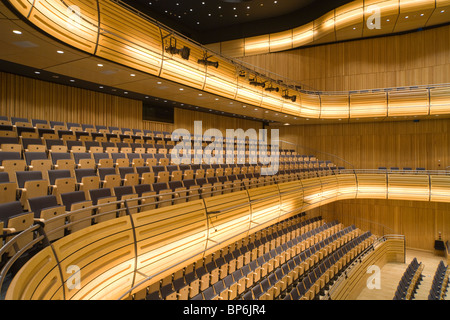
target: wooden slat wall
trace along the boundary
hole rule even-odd
[[[181,109],[175,109],[175,128],[181,128],[189,130],[193,135],[194,131],[194,121],[202,121],[203,131],[212,128],[216,129],[221,130],[225,138],[226,129],[238,129],[240,128],[244,130],[251,129],[255,129],[258,134],[258,130],[263,128],[262,122],[248,120],[223,116],[201,112]]]
[[[327,154],[331,154],[346,160],[358,169],[376,169],[380,167],[410,167],[414,168],[423,167],[429,170],[442,170],[450,165],[450,143],[449,139],[450,127],[450,119],[441,119],[439,120],[422,120],[418,122],[409,121],[366,123],[338,124],[280,127],[280,140],[291,142],[304,148],[299,148],[298,152],[316,155],[321,160],[327,160],[336,161],[336,165],[344,165],[349,168],[348,164],[343,163]]]
[[[450,83],[450,26],[444,26],[438,28],[396,36],[367,39],[331,44],[276,53],[271,53],[241,58],[246,62],[279,74],[293,80],[297,80],[317,90],[332,91],[370,89],[402,86]]]
[[[438,237],[438,233],[441,232],[443,240],[447,240],[450,236],[450,204],[446,203],[411,201],[385,200],[343,200],[315,209],[315,214],[319,213],[328,221],[336,219],[345,225],[354,225],[362,230],[370,231],[374,234],[380,235],[387,234],[403,234],[406,238],[406,246],[410,248],[425,250],[430,251],[434,251],[434,242]]]
[[[7,73],[0,73],[0,115],[58,121],[111,126],[172,132],[173,124],[144,121],[142,119],[142,102],[135,100],[120,97],[87,90],[28,78]]]

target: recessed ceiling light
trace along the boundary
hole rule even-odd
[[[103,64],[97,64],[98,67],[103,67]]]
[[[137,75],[133,74],[130,74],[131,77],[135,77]]]
[[[101,89],[105,88],[103,86],[99,86],[100,90]]]
[[[241,107],[246,108],[246,106],[244,105]]]
[[[197,95],[202,96],[202,94],[200,93]]]
[[[178,90],[182,91],[185,89],[181,88]]]
[[[124,92],[124,94],[128,94],[128,92]]]
[[[148,96],[144,97],[147,99],[150,97]]]
[[[254,111],[258,111],[257,107],[256,109],[255,107]]]
[[[216,101],[220,100],[218,99],[220,98],[215,98]]]
[[[441,13],[444,13],[445,11],[446,10],[442,10]]]
[[[75,80],[71,79],[70,82],[75,82]]]
[[[161,84],[162,83],[158,81],[157,84]]]
[[[64,54],[64,51],[60,50],[58,50],[57,53],[60,54]]]
[[[424,16],[423,12],[420,16]]]
[[[40,72],[39,71],[35,71],[35,74],[40,74]]]
[[[405,19],[408,19],[409,17],[410,16],[405,16]]]
[[[18,30],[13,30],[13,34],[14,33],[19,35],[23,33],[22,32]]]

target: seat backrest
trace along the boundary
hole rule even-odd
[[[24,154],[26,161],[27,165],[31,165],[31,162],[34,160],[48,160],[47,154],[44,152],[25,152]]]
[[[85,194],[83,191],[74,191],[76,192],[72,192],[61,194],[61,198],[62,202],[66,208],[66,211],[70,211],[71,209],[72,204],[73,204],[86,201]]]
[[[28,181],[42,180],[42,173],[39,171],[20,171],[16,172],[17,181],[19,188],[24,188],[25,182]]]
[[[133,187],[131,186],[121,186],[119,187],[114,187],[114,193],[118,200],[121,200],[124,195],[134,194]]]
[[[142,197],[142,194],[147,192],[151,192],[152,191],[151,186],[150,184],[142,184],[140,185],[135,185],[134,187],[135,193],[137,193],[139,197]]]
[[[152,186],[153,191],[154,191],[158,193],[162,190],[166,190],[169,189],[168,184],[164,182],[159,182],[161,183],[154,183]]]
[[[21,154],[18,152],[7,152],[4,151],[0,152],[0,165],[2,165],[2,162],[6,160],[21,160]]]
[[[111,192],[109,188],[102,188],[98,189],[95,189],[89,190],[89,194],[92,201],[93,205],[97,205],[99,199],[107,197],[112,197]]]
[[[117,174],[114,168],[99,168],[98,170],[98,174],[101,180],[105,180],[105,177],[108,175],[113,175]]]
[[[6,226],[7,226],[7,222],[9,218],[23,213],[24,212],[21,204],[18,200],[13,202],[5,203],[4,204],[0,204],[0,221],[4,221],[5,225]]]
[[[75,169],[75,173],[77,180],[78,183],[81,183],[83,177],[97,176],[96,171],[95,169]]]
[[[0,183],[6,183],[10,182],[9,179],[9,174],[6,172],[0,172]]]
[[[48,174],[50,185],[55,185],[55,181],[58,179],[67,178],[71,178],[71,174],[70,170],[50,170],[49,169]]]
[[[55,196],[51,195],[46,196],[38,197],[28,199],[30,211],[34,213],[34,218],[39,218],[43,209],[52,208],[58,206],[57,200]]]
[[[182,188],[184,187],[182,182],[180,181],[170,181],[169,184],[170,190],[171,188],[173,192],[174,191],[178,188]]]
[[[73,153],[73,157],[75,161],[75,163],[79,164],[80,160],[85,159],[92,159],[92,157],[90,153],[78,152],[77,153]]]
[[[52,161],[54,165],[56,165],[58,160],[72,160],[71,155],[68,153],[52,153],[51,156]]]
[[[142,167],[136,167],[136,173],[137,173],[140,175],[138,176],[142,176],[143,173],[147,173],[151,172],[150,168],[146,166]]]

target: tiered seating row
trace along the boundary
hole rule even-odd
[[[317,232],[323,239],[313,244],[308,248],[302,251],[293,252],[293,255],[283,264],[265,279],[252,288],[252,292],[247,292],[243,297],[244,300],[266,300],[279,299],[285,296],[287,292],[303,278],[307,276],[308,272],[318,265],[319,262],[333,250],[333,246],[339,246],[341,241],[346,241],[345,237],[347,233],[353,231],[355,228],[349,228],[345,231],[341,230],[342,226],[335,221],[329,224],[324,225],[323,231],[317,230],[312,230],[313,233]]]
[[[314,270],[310,272],[309,276],[305,278],[286,296],[285,300],[311,300],[317,298],[321,292],[329,286],[334,279],[336,279],[345,268],[353,262],[358,255],[368,247],[373,244],[374,239],[369,231],[353,239],[339,248],[318,265]]]
[[[415,257],[408,266],[401,279],[396,290],[393,300],[413,300],[415,292],[422,279],[422,272],[424,268],[423,264],[418,262]]]
[[[295,237],[319,227],[324,223],[320,216],[303,221],[304,213],[288,220],[269,227],[217,251],[201,260],[188,266],[162,281],[151,286],[144,297],[148,299],[178,299],[182,300],[202,298],[204,293],[211,294],[214,285],[219,286],[218,282],[223,282],[234,288],[230,296],[234,298],[243,293],[255,281],[254,277],[262,273],[262,264],[266,267],[264,256],[268,254],[282,259],[287,248],[285,244]]]
[[[53,218],[52,223],[47,223],[44,228],[51,241],[95,223],[121,216],[126,213],[122,205],[114,204],[118,201],[140,198],[134,209],[129,209],[130,213],[151,209],[265,185],[290,181],[317,175],[321,168],[320,174],[330,174],[329,166],[323,168],[324,162],[319,162],[312,156],[299,156],[288,150],[282,150],[280,154],[286,162],[282,162],[277,176],[260,176],[260,165],[236,164],[224,165],[214,164],[171,165],[169,151],[171,147],[170,133],[135,130],[123,128],[87,125],[20,118],[0,119],[0,186],[3,191],[0,195],[0,220],[2,224],[2,231],[11,234],[24,230],[38,220],[43,223]],[[78,211],[69,218],[68,212]],[[94,205],[102,208],[91,209]],[[57,222],[55,217],[61,217]]]
[[[446,296],[448,288],[448,282],[450,274],[450,269],[445,265],[443,261],[440,261],[434,276],[432,286],[429,293],[428,300],[443,300]]]

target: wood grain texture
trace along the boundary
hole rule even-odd
[[[351,165],[358,169],[376,169],[380,167],[409,167],[414,168],[423,167],[429,170],[442,170],[450,165],[450,146],[449,142],[450,124],[450,119],[442,119],[438,120],[422,120],[418,122],[408,121],[338,124],[279,127],[281,140],[292,144],[282,143],[281,147],[289,147],[298,146],[298,152],[302,154],[313,154],[321,160],[330,160],[351,169]],[[344,159],[347,163],[338,159]]]
[[[117,96],[87,90],[33,79],[7,73],[0,73],[0,114],[4,116],[22,117],[32,119],[42,119],[52,121],[59,121],[88,124],[112,126],[159,131],[173,131],[173,124],[143,121],[142,114],[142,102]]]
[[[433,84],[450,83],[450,25],[427,30],[400,35],[343,42],[293,50],[275,53],[263,54],[241,58],[243,61],[302,83],[317,90],[330,91],[343,91]]]
[[[376,235],[381,236],[385,234],[400,234],[405,235],[406,241],[406,247],[411,248],[429,251],[434,251],[434,240],[437,239],[440,231],[444,240],[450,238],[450,204],[444,203],[413,201],[387,200],[360,200],[346,200],[340,201],[315,209],[314,214],[318,214],[328,221],[336,219],[345,225],[354,225],[362,230],[369,231]]]

